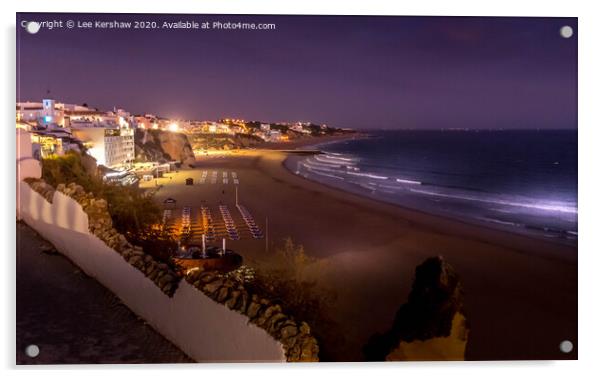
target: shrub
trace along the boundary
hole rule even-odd
[[[321,261],[306,254],[302,245],[296,245],[288,238],[284,240],[283,246],[279,248],[267,259],[251,263],[255,269],[255,277],[251,284],[254,289],[268,296],[275,301],[285,304],[286,309],[297,319],[302,319],[308,323],[317,339],[321,340],[332,338],[333,322],[328,315],[330,307],[336,299],[336,295],[331,291],[319,286],[316,280],[310,278],[310,272],[315,273],[316,269],[321,269]],[[321,359],[325,357],[323,353],[327,351],[321,349]]]
[[[176,270],[177,266],[172,259],[173,252],[177,249],[177,242],[169,232],[163,229],[151,228],[146,228],[136,233],[128,234],[127,237],[131,242],[143,248],[144,252],[152,256],[157,260],[167,263],[172,269]]]
[[[42,166],[42,178],[49,184],[55,187],[61,183],[67,183],[74,182],[82,186],[87,192],[91,192],[98,196],[102,191],[103,183],[101,179],[93,173],[86,170],[80,154],[74,151],[70,151],[62,156],[54,156],[47,158],[41,160]]]
[[[137,187],[106,183],[96,174],[87,170],[82,162],[82,157],[78,152],[71,151],[62,156],[47,158],[42,160],[42,178],[49,184],[55,187],[61,183],[67,184],[73,182],[80,185],[88,192],[92,192],[96,198],[103,198],[107,201],[109,213],[112,219],[113,225],[117,231],[125,235],[132,243],[142,246],[145,252],[162,261],[169,262],[171,251],[175,249],[176,243],[169,234],[155,227],[161,220],[161,210],[152,197]]]

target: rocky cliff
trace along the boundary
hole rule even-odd
[[[160,130],[136,130],[135,136],[136,152],[136,161],[157,161],[162,162],[172,160],[180,161],[184,164],[194,164],[195,158],[190,142],[185,134],[171,132]]]
[[[221,149],[226,150],[252,147],[262,143],[264,141],[258,137],[252,135],[240,134],[233,135],[229,134],[210,134],[199,133],[188,136],[194,149]]]
[[[407,302],[400,307],[395,317],[392,328],[384,334],[375,334],[364,348],[366,359],[370,361],[431,360],[463,360],[464,358],[469,329],[463,305],[463,291],[459,277],[451,265],[441,257],[433,257],[426,260],[416,268],[414,282]]]

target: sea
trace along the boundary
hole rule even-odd
[[[418,210],[557,241],[576,246],[578,233],[577,181],[577,130],[384,130],[369,132],[366,136],[317,146],[323,153],[287,162],[288,168],[297,174],[318,182],[379,200]]]

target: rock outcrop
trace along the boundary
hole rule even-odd
[[[253,147],[264,143],[262,139],[254,135],[240,134],[230,135],[232,134],[215,134],[197,133],[189,135],[189,138],[194,149],[212,149],[227,150]]]
[[[395,317],[392,328],[386,334],[377,334],[372,337],[364,348],[366,359],[371,361],[396,360],[463,360],[468,334],[468,327],[463,306],[463,292],[459,278],[453,267],[441,257],[434,257],[428,259],[416,268],[414,282],[407,302],[400,307]]]
[[[159,130],[136,130],[135,138],[136,150],[136,159],[142,161],[162,161],[173,160],[182,162],[184,164],[194,164],[195,158],[192,148],[185,134]]]

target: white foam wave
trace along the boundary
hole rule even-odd
[[[398,178],[397,177],[396,182],[406,184],[419,185],[423,184],[419,181],[410,180],[404,179],[400,179]]]
[[[315,159],[322,161],[337,162],[341,162],[345,163],[354,162],[356,161],[356,159],[343,157],[337,156],[332,156],[324,154],[322,155],[317,155],[316,154]]]
[[[347,174],[357,176],[365,177],[375,179],[383,180],[387,180],[388,178],[387,176],[383,176],[367,173],[349,172],[347,172]]]
[[[434,196],[457,199],[487,203],[534,209],[556,212],[575,214],[577,214],[577,209],[566,205],[541,203],[531,203],[511,201],[510,200],[492,199],[480,198],[466,195],[446,194],[424,190],[410,189],[412,192]]]
[[[504,221],[492,218],[482,217],[475,217],[475,219],[483,220],[484,221],[498,224],[511,226],[516,227],[521,227],[525,225],[518,223],[508,221]]]
[[[327,172],[331,172],[336,173],[336,171],[333,171],[321,169],[314,169],[304,163],[302,163],[302,167],[303,166],[310,172],[320,176],[329,177],[341,180],[344,180],[344,178],[337,176],[333,174],[325,173]]]

